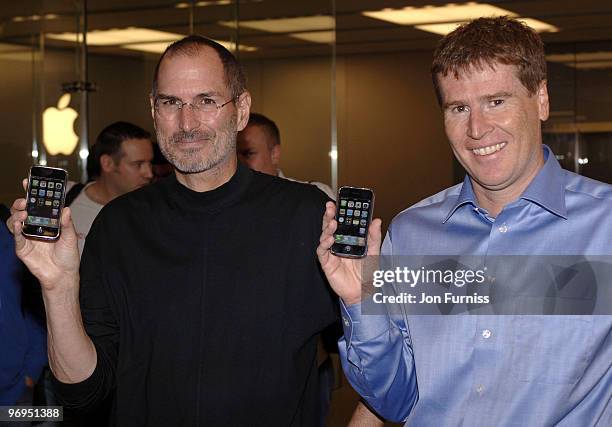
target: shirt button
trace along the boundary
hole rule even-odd
[[[502,225],[498,227],[499,232],[501,233],[505,233],[507,232],[509,227],[508,227],[506,223],[503,223]]]
[[[349,320],[345,317],[343,317],[344,324],[348,327],[349,325],[350,327],[350,323]]]
[[[490,338],[492,333],[491,332],[489,329],[486,329],[482,331],[482,337],[486,339]]]
[[[481,384],[480,384],[476,387],[476,391],[478,394],[482,394],[484,390],[484,386]]]

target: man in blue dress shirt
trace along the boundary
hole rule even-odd
[[[539,35],[522,23],[505,17],[477,19],[446,35],[434,55],[432,73],[448,139],[455,156],[468,172],[464,182],[426,199],[400,213],[392,223],[379,253],[381,239],[380,220],[374,220],[370,228],[368,250],[369,255],[605,255],[612,255],[612,186],[562,170],[551,150],[542,145],[541,124],[549,114],[544,48]],[[334,206],[328,202],[318,254],[325,273],[341,300],[344,334],[339,346],[344,369],[354,387],[380,415],[415,426],[612,426],[612,316],[527,316],[523,315],[403,316],[367,315],[361,312],[360,262],[330,255],[336,223]]]

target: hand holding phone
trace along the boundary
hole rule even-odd
[[[32,238],[23,232],[29,215],[26,209],[29,200],[22,198],[15,200],[11,208],[11,216],[7,221],[7,226],[14,236],[16,254],[39,280],[44,290],[54,290],[59,288],[74,287],[78,288],[78,274],[80,262],[77,243],[77,237],[70,216],[69,208],[62,211],[58,220],[58,224],[61,228],[61,235],[57,229],[58,238],[52,239],[41,239],[37,237]],[[28,182],[33,179],[31,174],[29,179],[23,182],[24,190],[27,190],[29,195],[33,186],[28,187]]]
[[[95,368],[96,360],[95,346],[85,332],[79,302],[79,256],[76,233],[70,217],[70,208],[63,209],[58,220],[62,230],[57,239],[44,239],[27,237],[22,232],[29,213],[26,211],[27,199],[21,198],[14,201],[11,210],[11,216],[7,221],[8,228],[14,236],[16,254],[40,281],[47,318],[47,328],[51,337],[48,348],[50,366],[59,380],[66,383],[85,380]],[[24,191],[28,189],[28,180],[23,180]]]
[[[337,230],[338,223],[336,219],[336,205],[332,202],[327,202],[323,219],[322,232],[317,250],[317,256],[324,272],[334,292],[348,305],[359,303],[361,299],[362,283],[361,279],[363,259],[356,257],[342,257],[332,254],[331,249],[337,240],[334,236]],[[368,228],[366,236],[367,255],[379,255],[382,238],[380,219],[373,219]]]

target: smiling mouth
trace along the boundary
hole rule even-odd
[[[497,144],[485,147],[472,149],[471,151],[476,155],[479,156],[483,156],[492,154],[499,151],[504,148],[507,144],[506,142],[502,142]]]
[[[178,145],[185,144],[205,143],[209,140],[205,138],[200,138],[196,139],[183,139],[178,141]]]

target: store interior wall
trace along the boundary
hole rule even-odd
[[[354,55],[341,57],[338,62],[338,120],[339,152],[338,156],[339,184],[373,188],[376,195],[376,216],[383,218],[383,227],[387,226],[394,215],[420,200],[453,184],[453,167],[452,154],[444,135],[441,111],[437,104],[430,77],[431,51],[366,55]]]
[[[252,111],[266,115],[278,125],[281,136],[281,168],[287,177],[307,181],[317,181],[329,184],[331,175],[330,148],[331,120],[331,60],[327,57],[313,57],[311,58],[263,60],[252,60],[243,62],[248,80],[248,87],[252,97]]]

